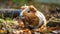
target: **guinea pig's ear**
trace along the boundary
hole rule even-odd
[[[38,10],[32,5],[29,6],[31,11],[36,12]]]
[[[20,9],[24,10],[26,8],[23,6],[21,6]]]

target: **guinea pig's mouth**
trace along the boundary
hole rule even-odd
[[[25,19],[25,17],[23,16],[19,16],[22,18],[20,19]]]

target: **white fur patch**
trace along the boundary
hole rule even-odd
[[[24,10],[22,10],[22,13],[21,11],[20,16],[23,20],[25,17],[22,17],[24,12],[29,10],[29,7],[27,6],[26,5]]]
[[[29,11],[29,6],[25,6],[25,7],[24,11],[23,9],[20,15],[21,16],[23,16],[23,14],[25,11]]]
[[[38,11],[37,10],[35,15],[39,18],[39,23],[37,27],[42,26],[40,25],[44,22],[43,21],[45,22],[44,25],[46,23],[45,20],[45,16],[43,15],[44,14]]]

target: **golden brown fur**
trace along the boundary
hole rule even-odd
[[[23,11],[23,16],[26,18],[24,19],[26,24],[27,21],[29,25],[37,26],[39,23],[39,19],[35,14],[37,10],[34,6],[30,5],[29,7],[28,5],[29,9],[30,12],[26,12],[28,11],[24,9],[26,8],[28,7],[23,6],[21,8],[24,12]],[[43,23],[43,25],[39,28],[37,29],[41,31],[45,29],[45,23]],[[43,22],[45,22],[44,20]]]
[[[29,24],[34,25],[32,26],[37,26],[39,21],[39,19],[35,14],[36,10],[33,10],[35,9],[31,6],[29,6],[29,8],[31,12],[29,13],[25,10],[26,11],[22,14],[25,16],[25,20],[29,22]],[[24,9],[26,7],[22,6],[21,8]]]

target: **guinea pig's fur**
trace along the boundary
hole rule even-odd
[[[45,16],[43,15],[44,14],[38,11],[33,5],[30,5],[30,6],[23,6],[20,8],[24,11],[21,12],[20,16],[23,16],[25,21],[25,23],[27,26],[34,27],[34,30],[35,28],[43,28],[44,29],[46,25],[46,19],[45,19]],[[27,24],[28,24],[28,25]],[[43,24],[43,25],[42,24]],[[42,25],[42,26],[41,26]]]

